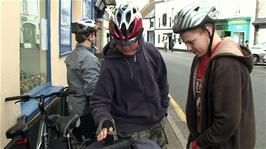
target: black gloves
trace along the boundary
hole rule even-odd
[[[104,141],[104,145],[109,145],[113,144],[115,140],[114,135],[113,133],[108,133],[107,136]],[[102,129],[106,128],[108,131],[111,126],[113,128],[113,132],[116,131],[114,127],[114,125],[112,121],[110,120],[105,120],[102,125]]]
[[[102,124],[102,129],[105,128],[109,129],[111,126],[114,130],[114,125],[112,121],[110,120],[105,120]]]

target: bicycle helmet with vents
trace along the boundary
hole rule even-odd
[[[142,17],[137,7],[132,4],[128,3],[124,3],[115,8],[114,12],[109,21],[109,30],[115,42],[119,45],[130,45],[139,39],[142,34],[143,30],[142,25]]]
[[[73,33],[75,33],[76,40],[79,44],[80,43],[86,40],[87,37],[91,34],[96,32],[98,27],[97,26],[95,22],[95,21],[88,19],[80,19],[82,20],[78,20],[74,22],[72,22],[72,28],[71,26],[72,32]]]
[[[184,8],[178,12],[174,19],[174,24],[173,29],[172,27],[174,33],[179,33],[196,28],[201,26],[207,23],[214,23],[216,15],[217,12],[215,7],[206,5],[207,4],[199,4],[195,5],[191,5],[189,6]]]
[[[96,32],[97,30],[97,26],[95,22],[95,21],[88,19],[81,19],[83,20],[78,20],[72,23],[72,33],[78,34],[89,33]]]

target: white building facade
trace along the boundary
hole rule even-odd
[[[256,7],[256,1],[252,0],[246,0],[244,3],[239,0],[215,0],[217,1],[206,0],[199,2],[195,0],[189,0],[185,1],[177,0],[164,0],[160,1],[159,0],[155,1],[150,1],[149,5],[154,4],[153,9],[150,8],[151,10],[143,16],[144,20],[144,39],[149,42],[154,43],[156,47],[160,48],[164,48],[164,40],[168,40],[168,50],[172,39],[176,40],[175,41],[174,49],[186,49],[186,46],[178,39],[179,35],[172,32],[173,21],[174,17],[178,11],[187,5],[193,3],[208,3],[213,5],[217,8],[218,12],[218,19],[222,19],[220,26],[222,26],[219,32],[222,36],[224,31],[229,31],[230,34],[226,36],[231,36],[240,44],[244,42],[244,40],[249,40],[250,45],[254,43],[254,35],[255,27],[251,24],[255,21]],[[146,7],[142,8],[145,9]]]

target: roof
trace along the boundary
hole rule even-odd
[[[154,18],[155,16],[155,9],[152,9],[149,14],[144,17],[144,18],[148,19],[149,18]]]
[[[140,10],[140,12],[143,18],[146,18],[147,14],[148,16],[153,9],[154,11],[155,5],[155,4],[161,2],[159,1],[152,1],[148,3]]]

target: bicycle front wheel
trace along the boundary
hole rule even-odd
[[[47,129],[48,131],[47,126],[44,121],[41,121],[40,123],[38,135],[36,146],[36,149],[48,149],[48,143],[49,145],[48,140],[48,134],[49,136]]]

